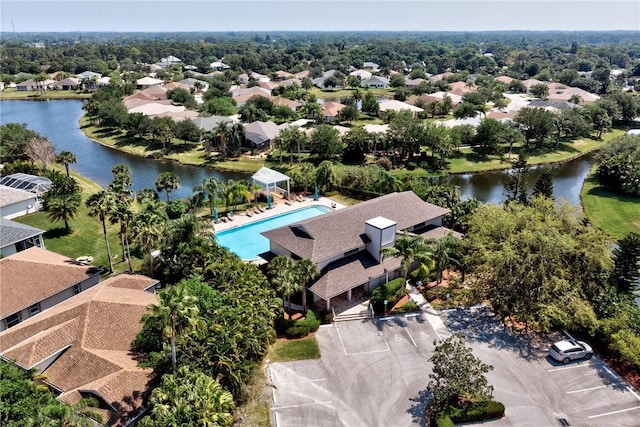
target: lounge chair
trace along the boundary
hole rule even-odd
[[[227,218],[225,217],[221,217],[220,220],[225,223],[227,222]]]
[[[262,206],[257,206],[257,208],[261,213],[264,212],[264,208],[260,207]]]
[[[285,204],[289,205],[290,207],[292,204],[290,200],[289,200],[285,200]]]
[[[252,217],[253,214],[252,214],[250,209],[248,209],[245,211],[245,215],[249,217]]]
[[[227,215],[227,219],[230,221],[234,221],[233,216],[233,214],[232,213],[228,213]]]

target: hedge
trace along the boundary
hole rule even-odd
[[[506,409],[502,403],[490,400],[480,400],[482,401],[468,403],[453,409],[449,415],[454,424],[484,421],[503,417]]]
[[[403,278],[398,278],[379,286],[373,290],[370,302],[373,306],[376,313],[380,314],[384,314],[384,300],[388,300],[387,306],[387,310],[391,309],[399,299],[403,297],[405,293],[405,283]]]

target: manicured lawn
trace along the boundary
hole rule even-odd
[[[600,186],[595,174],[596,168],[594,167],[586,179],[583,186],[581,194],[582,204],[585,214],[593,224],[597,226],[616,239],[620,239],[631,232],[640,233],[640,198],[619,195],[607,191]]]
[[[76,219],[69,222],[71,230],[67,235],[63,223],[55,223],[50,221],[46,212],[42,211],[15,219],[15,221],[44,230],[44,242],[46,249],[73,258],[88,255],[94,258],[93,266],[102,267],[108,273],[108,261],[102,228],[99,218],[90,217],[84,203],[89,196],[101,189],[99,185],[87,179],[71,173],[79,181],[83,190],[82,195],[82,203]],[[122,253],[117,225],[111,225],[107,222],[107,231],[114,265],[115,272],[122,272],[128,269],[127,263],[122,261]],[[132,259],[134,270],[139,269],[143,261],[132,255]]]
[[[14,88],[8,88],[0,92],[0,100],[34,100],[43,99],[41,100],[50,99],[89,99],[93,95],[90,93],[77,93],[74,91],[48,90],[43,94],[33,91],[18,91]]]
[[[315,359],[320,358],[320,353],[316,338],[314,336],[295,340],[279,339],[271,346],[267,357],[271,362],[283,362],[310,359]]]
[[[319,98],[331,100],[335,98],[342,98],[352,96],[354,91],[353,89],[347,89],[325,90],[315,87],[309,90],[309,92]],[[360,91],[363,97],[367,92],[371,92],[376,96],[384,96],[389,97],[393,99],[394,91],[389,89],[367,89],[361,88]]]

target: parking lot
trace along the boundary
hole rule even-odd
[[[562,334],[524,337],[510,332],[486,307],[446,311],[440,316],[445,325],[438,325],[436,332],[424,316],[400,316],[383,320],[347,321],[321,327],[317,334],[322,359],[270,364],[267,372],[272,385],[273,403],[271,410],[272,425],[279,427],[330,426],[382,426],[387,427],[419,425],[428,399],[425,392],[431,367],[427,361],[433,352],[435,339],[445,338],[454,333],[463,333],[476,356],[495,367],[487,376],[494,389],[494,398],[506,405],[506,417],[490,423],[495,426],[640,426],[640,395],[598,358],[576,361],[564,365],[547,357],[549,346],[556,340],[563,339]]]
[[[460,332],[465,335],[475,354],[485,362],[494,365],[494,371],[487,375],[489,381],[495,388],[494,397],[505,404],[507,417],[491,423],[500,426],[580,425],[585,426],[640,426],[640,395],[632,389],[610,368],[597,357],[590,360],[573,361],[567,365],[555,361],[546,355],[553,341],[566,338],[560,335],[524,338],[513,334],[485,307],[465,310],[454,310],[443,313],[443,320],[451,333]]]
[[[430,371],[427,361],[433,350],[435,333],[428,322],[420,316],[402,316],[383,320],[349,321],[321,327],[317,334],[322,358],[317,360],[270,364],[268,374],[273,385],[272,425],[280,427],[293,426],[404,426],[415,425],[425,407],[424,392]]]

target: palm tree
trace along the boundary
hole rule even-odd
[[[60,164],[63,164],[65,168],[67,176],[68,177],[70,176],[69,169],[69,164],[73,164],[77,163],[77,159],[75,155],[72,153],[68,151],[61,151],[56,157],[56,162]]]
[[[240,124],[241,123],[237,123],[230,127],[229,133],[229,137],[231,141],[235,153],[244,144],[246,135],[246,131],[244,125]]]
[[[212,177],[203,179],[201,185],[194,188],[194,192],[203,193],[201,194],[206,195],[206,199],[209,205],[212,218],[214,214],[215,202],[217,198],[219,193],[221,193],[224,188],[224,184],[214,177]]]
[[[171,192],[179,187],[180,181],[177,175],[172,172],[162,172],[158,177],[155,183],[157,191],[165,190],[166,194],[167,203],[170,203],[170,196]]]
[[[145,204],[141,211],[134,215],[132,226],[132,231],[135,241],[145,247],[148,253],[149,275],[153,278],[153,257],[152,252],[155,247],[157,247],[162,240],[166,223],[166,214],[157,202],[152,201]]]
[[[419,261],[426,266],[430,264],[433,257],[428,244],[420,236],[410,235],[405,231],[404,235],[401,236],[396,239],[394,246],[382,248],[382,259],[390,257],[402,256],[401,269],[405,283],[408,276],[410,266],[416,261]]]
[[[70,231],[69,220],[73,220],[77,216],[81,202],[81,198],[79,193],[73,193],[69,194],[64,194],[51,198],[47,200],[47,209],[48,217],[53,221],[63,221],[65,225],[65,229],[68,233]]]
[[[251,199],[251,194],[247,187],[245,183],[241,181],[237,181],[230,179],[226,181],[224,186],[225,204],[227,207],[232,206],[234,211],[237,204],[238,199],[242,198],[243,199]]]
[[[291,307],[290,296],[301,289],[301,286],[296,277],[296,265],[294,260],[285,256],[277,256],[268,264],[268,273],[271,278],[271,282],[277,292],[284,296],[287,302],[286,309],[290,311]]]
[[[199,311],[197,305],[197,298],[191,295],[188,295],[183,287],[178,286],[169,288],[158,294],[160,305],[149,305],[151,312],[143,317],[143,322],[150,320],[161,327],[163,338],[170,342],[172,367],[175,374],[177,361],[176,341],[178,336],[184,334],[197,327]]]
[[[133,271],[129,247],[128,234],[128,229],[133,217],[133,214],[130,209],[128,204],[118,201],[116,202],[109,214],[109,219],[112,224],[119,224],[120,228],[120,237],[123,254],[123,260],[127,258],[129,269],[129,271]]]
[[[227,122],[219,122],[213,130],[212,135],[218,139],[218,150],[220,155],[225,156],[227,153],[227,142],[230,136],[230,130],[228,126]]]
[[[310,163],[304,163],[301,168],[301,172],[303,177],[304,183],[304,189],[305,195],[308,191],[308,186],[311,182],[315,181],[315,177],[316,171],[315,167]]]
[[[98,216],[102,224],[103,231],[109,264],[109,273],[113,273],[113,266],[107,232],[106,225],[106,216],[115,208],[115,196],[110,192],[104,190],[93,194],[86,200],[85,204],[89,210],[89,216],[94,217]]]
[[[303,312],[307,312],[306,297],[306,291],[307,287],[320,273],[318,266],[308,259],[302,259],[296,262],[296,274],[298,280],[302,286],[302,300]]]
[[[443,272],[453,263],[457,263],[460,257],[459,253],[460,241],[454,237],[450,233],[443,237],[429,242],[433,244],[433,260],[435,265],[437,277],[437,284],[441,283],[443,276]]]

